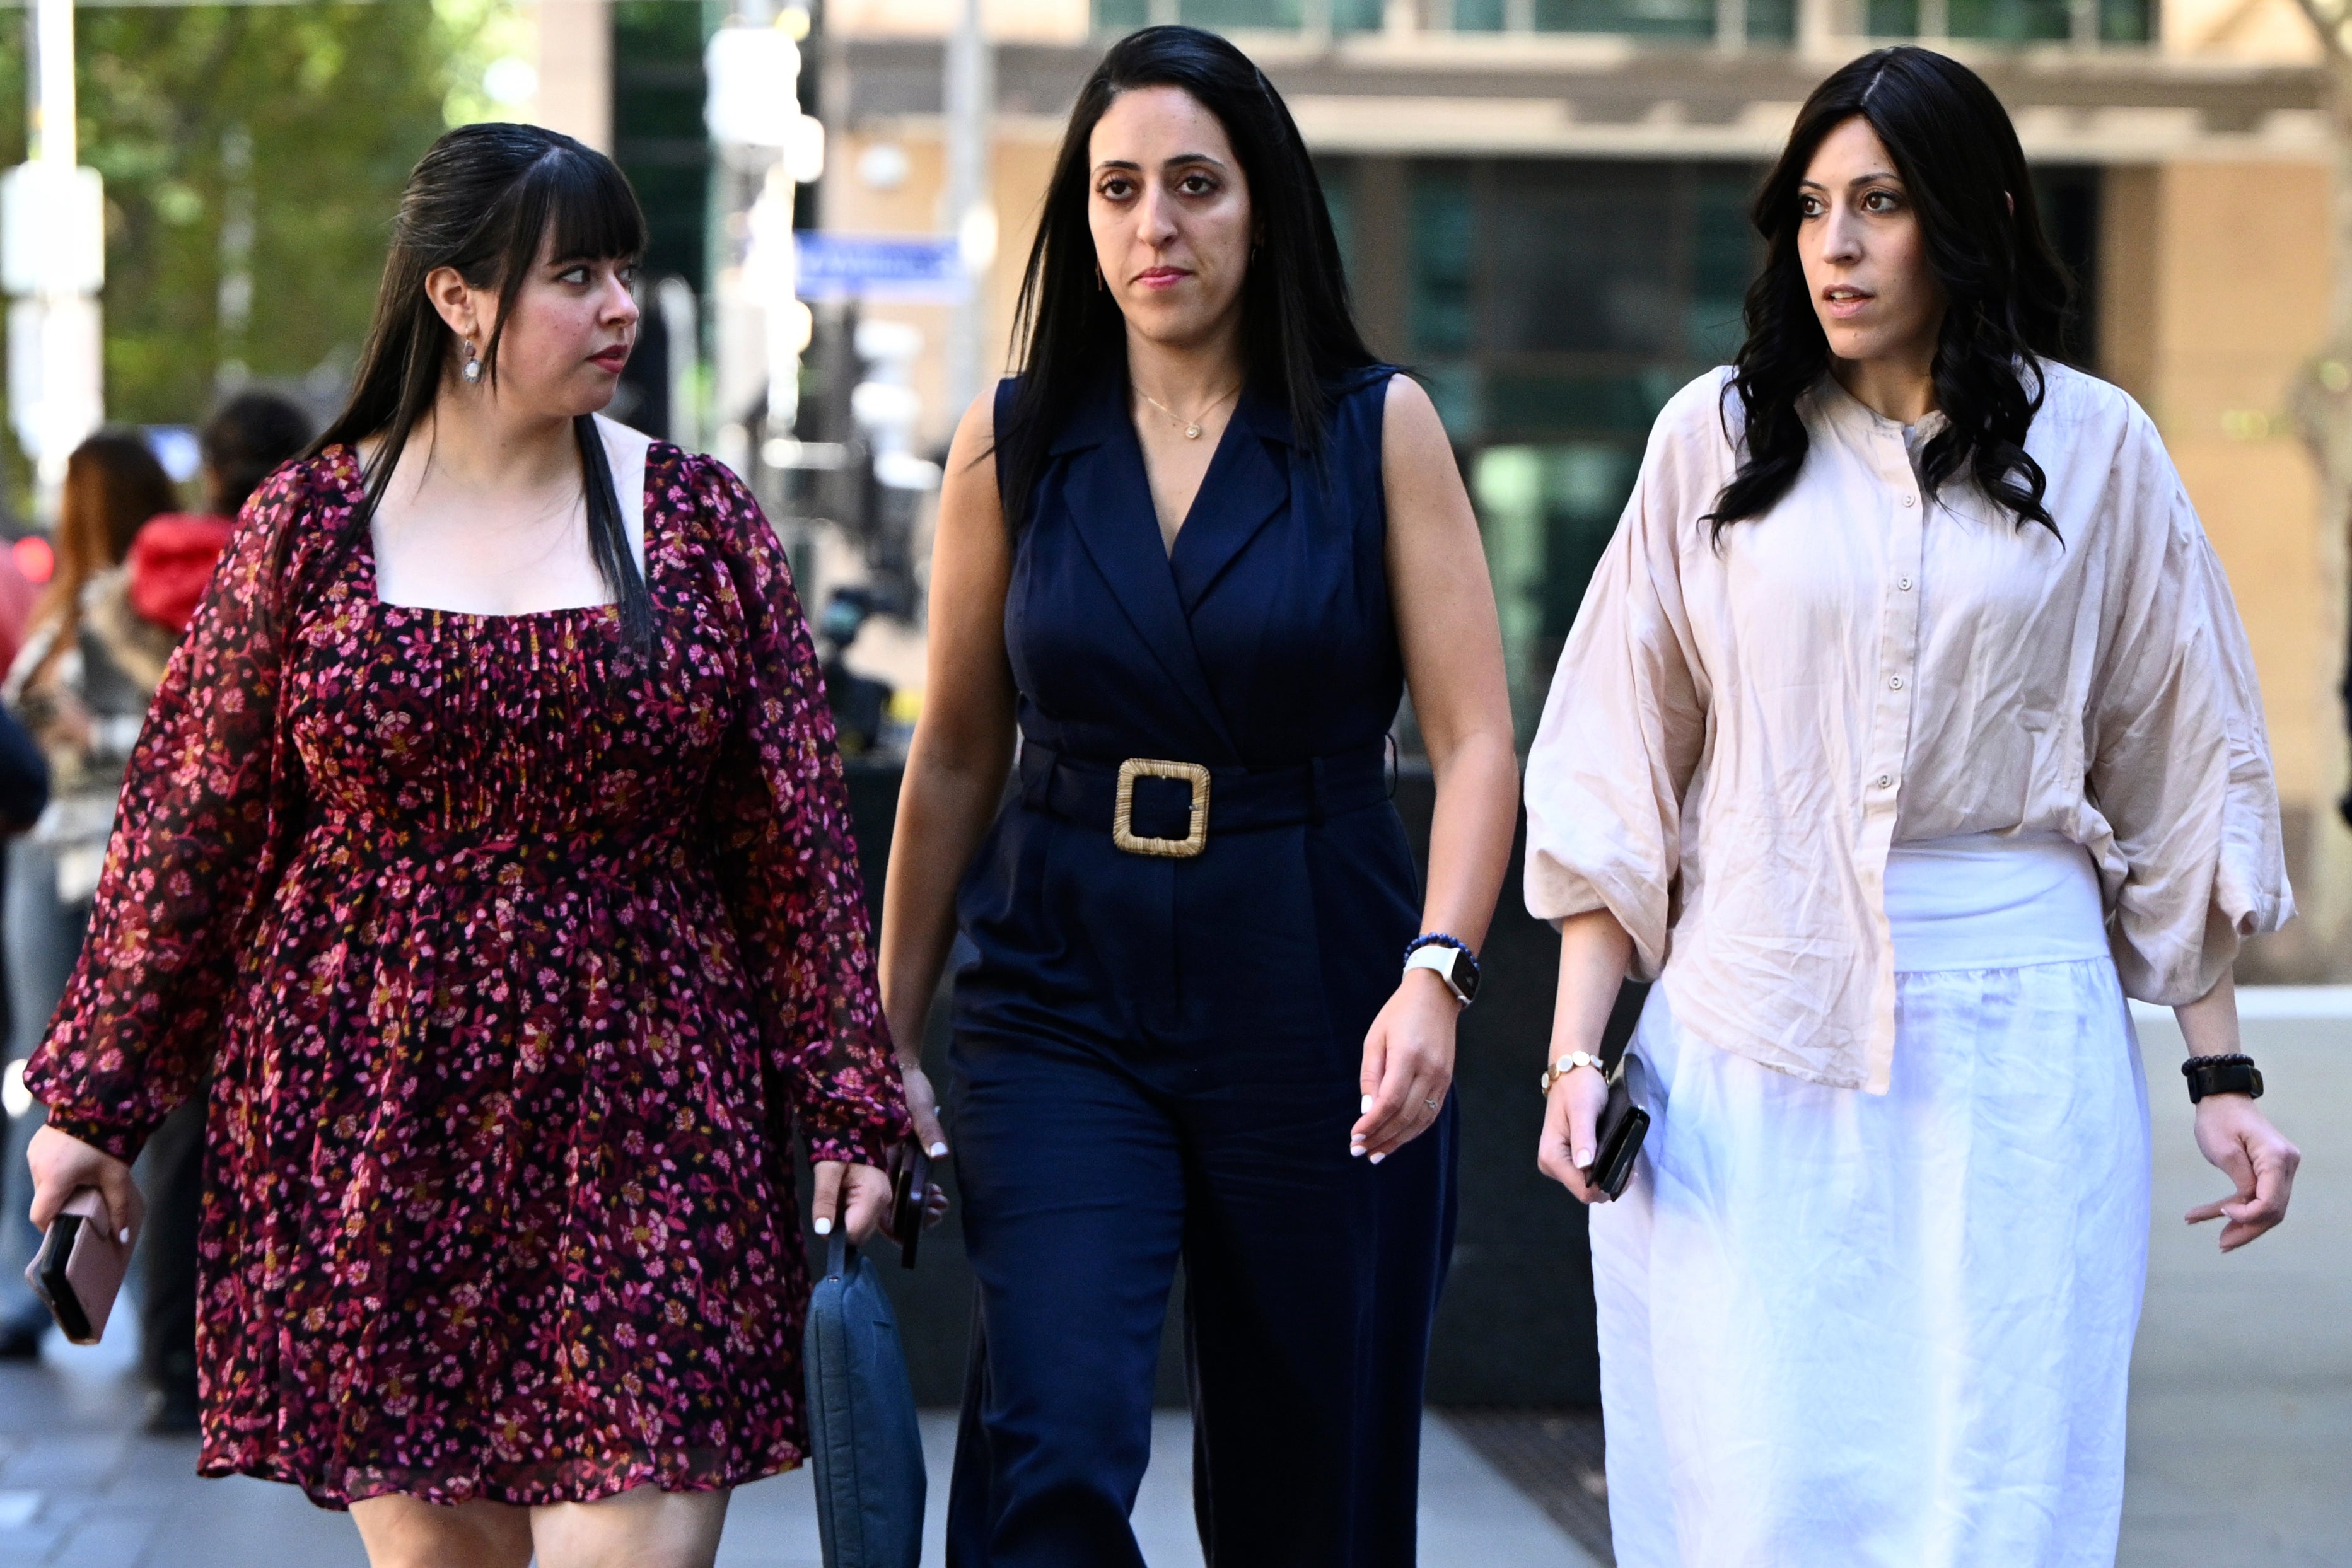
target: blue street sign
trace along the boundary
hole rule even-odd
[[[956,303],[967,296],[969,284],[955,237],[871,235],[806,230],[797,232],[797,295],[805,301],[851,298],[915,303]]]

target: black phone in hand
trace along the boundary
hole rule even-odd
[[[1586,1174],[1587,1185],[1612,1200],[1621,1197],[1629,1181],[1651,1122],[1648,1113],[1634,1104],[1627,1081],[1628,1064],[1622,1056],[1609,1079],[1609,1095],[1597,1129],[1598,1152]]]
[[[900,1247],[902,1267],[910,1270],[917,1266],[919,1239],[924,1227],[929,1182],[930,1157],[918,1145],[909,1147],[898,1170],[894,1188],[891,1229]]]

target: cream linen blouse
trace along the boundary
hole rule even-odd
[[[1738,464],[1719,408],[1730,371],[1712,371],[1681,391],[1656,420],[1638,482],[1567,641],[1526,769],[1528,907],[1549,921],[1605,906],[1633,937],[1636,977],[1662,979],[1678,1025],[1699,1040],[1807,1080],[1885,1092],[1895,1039],[1895,975],[1882,887],[1890,844],[1966,834],[2056,831],[2086,847],[2101,873],[2113,952],[2126,992],[2155,1003],[2185,1004],[2210,991],[2247,936],[2276,929],[2294,913],[2252,660],[2227,583],[2151,421],[2123,392],[2056,364],[2026,446],[2049,478],[2046,503],[2063,538],[2000,509],[1960,479],[1924,507],[1901,428],[1825,380],[1801,404],[1811,445],[1794,487],[1764,518],[1730,525],[1717,550],[1702,518]]]

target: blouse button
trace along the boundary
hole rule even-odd
[[[1882,789],[1886,789],[1892,786],[1893,780],[1890,775],[1881,774],[1875,781],[1876,787]]]
[[[1908,592],[1912,587],[1912,579],[1906,575],[1898,578],[1898,590]]]
[[[1915,505],[1916,498],[1911,494],[1905,494],[1900,498],[1900,504],[1906,508]]]
[[[1891,689],[1898,691],[1902,689],[1904,683],[1901,675],[1895,675],[1889,678],[1889,685]]]

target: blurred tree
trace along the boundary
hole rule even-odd
[[[399,187],[411,165],[448,122],[486,113],[479,91],[484,37],[507,24],[511,7],[491,0],[378,0],[374,3],[86,7],[77,16],[81,161],[103,173],[108,202],[108,277],[104,293],[106,400],[110,417],[145,423],[192,423],[239,376],[304,386],[317,402],[334,399],[364,334]],[[26,46],[23,25],[0,21],[0,106],[23,104]],[[26,136],[23,113],[0,112],[0,165],[23,160]],[[24,464],[10,447],[7,476],[18,499]]]

